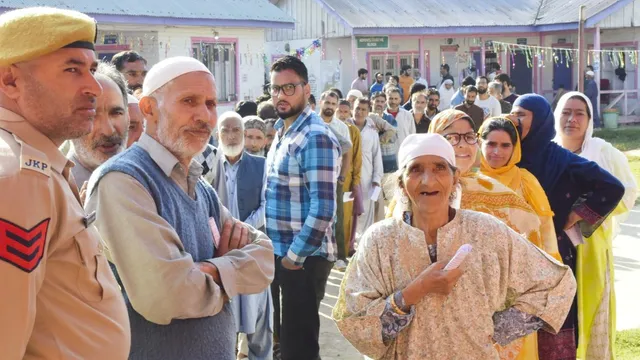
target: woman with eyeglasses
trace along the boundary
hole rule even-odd
[[[478,138],[474,130],[474,121],[465,113],[458,110],[449,109],[439,113],[433,118],[429,128],[429,133],[436,133],[444,136],[454,148],[457,166],[461,174],[458,193],[453,205],[458,208],[478,211],[492,215],[504,222],[511,228],[531,240],[540,238],[540,219],[530,205],[513,191],[498,181],[473,171],[478,153]],[[388,215],[389,218],[395,210],[395,203],[391,202]]]
[[[445,137],[454,148],[457,166],[461,171],[460,185],[461,189],[460,208],[486,213],[498,218],[518,233],[523,234],[531,242],[535,244],[539,242],[542,237],[540,231],[542,223],[535,211],[524,199],[502,183],[492,178],[473,171],[473,167],[476,162],[478,151],[478,137],[474,129],[475,124],[467,114],[461,111],[450,109],[440,113],[433,119],[429,129],[429,133],[437,133]],[[533,359],[535,355],[531,350],[536,345],[534,335],[518,339],[503,347],[497,345],[501,359]]]
[[[625,193],[625,188],[619,180],[593,162],[579,156],[552,141],[556,135],[554,114],[548,101],[542,96],[535,94],[521,95],[514,103],[512,111],[509,117],[517,125],[522,141],[522,158],[518,166],[529,171],[538,179],[548,198],[554,215],[554,225],[557,236],[558,246],[564,264],[568,265],[576,272],[577,246],[596,231],[617,206]],[[575,359],[578,339],[578,323],[577,302],[575,301],[562,329],[558,335],[539,334],[538,342],[540,360]]]

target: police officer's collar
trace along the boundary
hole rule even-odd
[[[0,127],[12,133],[16,139],[20,141],[25,145],[38,151],[44,154],[45,159],[39,159],[40,161],[45,162],[56,171],[61,174],[66,166],[73,166],[73,162],[69,161],[53,142],[46,136],[40,132],[21,116],[5,108],[0,107]]]

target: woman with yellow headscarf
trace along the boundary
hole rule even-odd
[[[429,128],[429,133],[436,133],[445,137],[453,147],[455,152],[456,164],[461,173],[460,181],[459,198],[454,202],[453,206],[461,209],[472,210],[489,214],[499,219],[512,229],[521,234],[534,244],[540,243],[541,236],[540,232],[541,222],[539,217],[532,207],[520,196],[500,182],[490,177],[477,173],[472,170],[478,154],[478,138],[474,128],[474,122],[467,114],[461,111],[450,109],[439,113],[433,118]],[[536,332],[504,347],[499,347],[500,359],[538,360]],[[396,207],[393,201],[390,205],[389,217],[393,215],[395,211],[400,211],[401,206]]]
[[[521,196],[533,209],[540,218],[541,223],[539,239],[530,239],[534,244],[561,262],[557,244],[557,240],[553,222],[553,214],[547,197],[542,187],[536,178],[528,171],[517,166],[521,159],[521,150],[519,134],[515,125],[511,120],[501,117],[495,117],[485,121],[478,131],[481,141],[481,147],[482,155],[480,173],[497,180]]]

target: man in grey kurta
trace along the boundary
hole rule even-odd
[[[215,82],[210,72],[203,64],[192,58],[168,58],[154,66],[145,79],[140,107],[148,123],[145,132],[135,145],[111,159],[95,171],[89,182],[86,207],[97,214],[96,224],[106,243],[108,258],[122,288],[128,308],[132,334],[131,360],[183,360],[233,359],[236,330],[228,299],[240,294],[253,294],[263,292],[273,279],[273,248],[267,236],[248,225],[238,222],[221,203],[212,187],[201,176],[203,168],[193,157],[206,145],[217,120]]]
[[[585,75],[584,90],[584,94],[588,97],[592,104],[593,108],[593,113],[592,115],[594,123],[594,127],[597,128],[601,127],[601,123],[598,110],[599,108],[599,91],[598,86],[595,80],[594,81],[595,73],[592,71],[587,71]]]

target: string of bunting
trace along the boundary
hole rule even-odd
[[[300,59],[309,56],[314,53],[317,49],[321,48],[321,43],[320,39],[315,39],[310,45],[306,47],[302,47],[291,51],[290,54],[295,56]]]
[[[533,45],[528,45],[491,41],[494,52],[503,52],[511,57],[511,64],[515,69],[515,56],[519,53],[525,54],[527,67],[532,68],[536,58],[538,67],[545,67],[546,63],[553,63],[554,65],[563,64],[568,68],[573,61],[578,59],[578,49],[573,48],[553,47],[549,47]],[[638,64],[639,50],[612,49],[599,50],[588,50],[587,62],[590,64],[596,61],[600,62],[603,57],[613,64],[614,67],[624,67],[627,59],[634,65]]]

